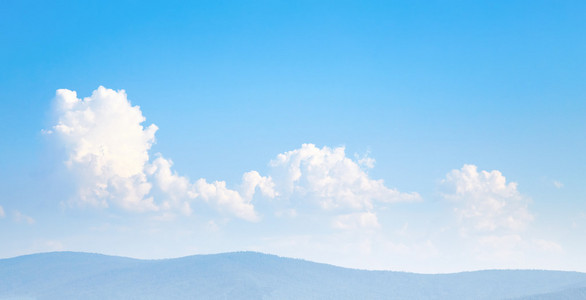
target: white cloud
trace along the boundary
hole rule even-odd
[[[363,156],[361,156],[357,154],[355,154],[355,157],[359,165],[369,169],[373,168],[376,161],[375,159],[370,157],[369,154],[369,152],[368,152]]]
[[[555,242],[534,237],[526,229],[534,218],[528,208],[529,199],[520,193],[515,182],[508,182],[501,172],[495,170],[491,171],[479,171],[475,165],[465,165],[460,169],[452,170],[442,182],[449,191],[443,196],[451,202],[459,221],[460,235],[473,246],[472,250],[476,260],[500,268],[504,267],[527,268],[522,264],[528,258],[534,255],[542,256],[547,254],[558,255],[563,253],[563,247]]]
[[[156,188],[162,192],[160,196],[162,201],[162,207],[166,209],[177,208],[185,215],[190,215],[192,211],[189,200],[197,198],[197,193],[194,187],[186,177],[180,176],[175,172],[171,170],[173,162],[160,156],[154,160],[153,163],[146,166],[146,173],[153,178]]]
[[[268,199],[279,198],[297,205],[296,201],[302,198],[326,210],[345,209],[352,212],[361,211],[362,216],[374,217],[374,223],[355,223],[359,226],[369,226],[376,223],[376,216],[368,212],[378,203],[421,200],[417,193],[403,193],[385,186],[383,180],[371,179],[366,170],[374,166],[374,160],[366,155],[355,160],[346,157],[344,147],[332,148],[318,148],[312,144],[304,144],[301,148],[280,154],[270,164],[269,176],[263,176],[256,171],[243,173],[241,184],[232,189],[223,181],[208,182],[205,178],[192,181],[172,170],[173,162],[159,154],[152,160],[149,154],[158,128],[155,124],[143,125],[145,119],[139,107],[131,104],[124,90],[116,91],[100,87],[89,97],[78,99],[76,92],[62,89],[57,91],[54,110],[57,123],[43,133],[56,139],[64,149],[67,157],[65,164],[75,176],[78,191],[73,203],[103,207],[115,206],[124,210],[139,212],[157,211],[160,220],[172,220],[176,211],[187,216],[193,213],[193,204],[198,201],[206,203],[220,211],[250,221],[258,221],[260,217],[253,204],[259,194]],[[298,207],[281,207],[278,209],[294,209]]]
[[[263,195],[269,198],[273,198],[279,194],[275,190],[275,185],[271,177],[264,177],[260,175],[257,171],[249,171],[251,172],[244,173],[242,177],[242,193],[245,198],[251,199],[255,193],[257,187]]]
[[[527,208],[528,199],[520,194],[517,189],[517,184],[513,182],[507,183],[505,178],[500,172],[495,170],[490,172],[484,171],[478,172],[477,167],[473,165],[465,165],[460,169],[451,171],[442,182],[450,191],[443,196],[454,204],[454,210],[462,223],[464,233],[470,230],[481,232],[510,231],[518,231],[524,229],[533,218]]]
[[[216,181],[212,183],[208,183],[205,179],[200,179],[195,182],[195,186],[201,198],[207,202],[210,202],[218,206],[219,210],[224,210],[240,218],[250,221],[258,221],[259,217],[255,211],[253,206],[250,201],[242,197],[237,191],[228,189],[226,186],[226,182],[222,181]]]
[[[554,179],[553,184],[556,188],[560,189],[564,187],[564,184],[561,182],[557,180],[555,180]]]
[[[55,103],[56,124],[49,130],[43,130],[44,134],[55,136],[67,153],[66,165],[76,176],[78,189],[76,203],[107,207],[113,204],[123,209],[133,211],[162,211],[162,219],[172,219],[173,215],[168,211],[178,211],[185,215],[192,214],[191,202],[201,200],[244,219],[252,221],[259,219],[250,202],[257,188],[264,196],[275,197],[272,180],[253,171],[244,174],[242,187],[244,195],[234,190],[228,189],[223,181],[208,183],[203,178],[192,184],[187,177],[180,176],[172,170],[173,162],[160,155],[150,162],[149,151],[155,140],[156,125],[142,126],[145,118],[138,106],[132,106],[124,90],[116,91],[99,86],[90,97],[79,99],[76,92],[62,89],[57,91]]]
[[[145,128],[141,125],[145,120],[138,106],[132,106],[124,90],[116,91],[100,87],[89,97],[80,100],[74,91],[58,89],[55,101],[55,111],[57,115],[57,124],[52,127],[52,135],[56,136],[65,148],[68,158],[66,162],[68,168],[78,176],[79,198],[83,203],[107,207],[112,203],[128,210],[145,211],[158,209],[152,197],[148,197],[151,187],[144,173],[144,168],[149,159],[148,152],[154,142],[157,125],[151,124]]]
[[[21,223],[34,224],[35,222],[35,220],[31,217],[24,214],[20,212],[15,210],[14,212],[13,210],[13,218],[15,222]]]
[[[0,206],[0,218],[1,218],[5,217],[5,213],[3,208],[4,207]]]
[[[258,221],[259,217],[255,211],[253,206],[250,202],[254,195],[257,186],[261,193],[270,197],[274,197],[274,193],[272,181],[267,177],[263,177],[255,171],[248,172],[243,175],[243,193],[229,189],[224,181],[216,181],[210,184],[203,178],[191,183],[188,178],[179,175],[171,170],[173,162],[162,157],[158,157],[154,162],[147,167],[147,174],[151,175],[154,179],[155,186],[162,192],[161,196],[164,200],[162,206],[167,209],[175,207],[180,207],[182,212],[188,216],[192,212],[189,201],[196,199],[202,200],[218,208],[219,210],[228,212],[240,218],[250,221]]]
[[[364,212],[362,213],[355,213],[340,215],[334,218],[332,224],[333,228],[340,229],[345,229],[374,228],[379,228],[380,226],[376,214],[369,212]]]
[[[300,197],[314,199],[323,209],[348,208],[357,210],[373,208],[373,201],[386,202],[415,201],[421,199],[417,193],[403,193],[385,186],[383,180],[375,180],[370,178],[366,171],[361,168],[359,164],[346,156],[344,147],[332,148],[327,147],[319,148],[312,144],[303,144],[301,148],[280,154],[270,164],[272,177],[277,184],[277,190],[281,195],[290,196],[296,195]],[[364,164],[372,166],[372,162]]]

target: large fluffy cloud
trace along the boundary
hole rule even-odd
[[[319,148],[312,144],[305,144],[300,148],[280,154],[270,162],[269,176],[262,176],[258,171],[250,171],[243,174],[241,183],[231,190],[225,181],[209,182],[204,178],[193,181],[172,171],[173,162],[159,154],[152,157],[149,152],[155,140],[156,124],[144,125],[145,119],[139,107],[131,104],[124,90],[116,91],[100,87],[89,97],[80,99],[74,91],[58,89],[55,104],[56,124],[46,132],[55,137],[64,148],[67,156],[66,163],[68,169],[75,174],[78,189],[74,203],[106,207],[113,206],[132,211],[158,211],[167,214],[174,212],[191,215],[194,201],[206,203],[220,211],[250,221],[256,221],[261,218],[253,203],[257,197],[286,199],[295,206],[301,198],[326,211],[339,211],[340,216],[333,221],[337,228],[362,227],[376,227],[378,222],[372,210],[377,203],[420,200],[418,193],[407,194],[387,187],[382,180],[371,179],[366,171],[374,166],[374,159],[367,157],[354,160],[347,157],[344,148]]]
[[[250,201],[257,186],[263,194],[272,195],[270,179],[261,176],[257,173],[245,174],[243,184],[246,188],[244,197],[238,191],[227,189],[225,181],[207,183],[204,178],[192,183],[185,177],[179,175],[171,169],[172,162],[159,155],[152,162],[149,151],[155,140],[156,125],[143,126],[145,119],[139,107],[131,104],[124,90],[116,91],[99,86],[90,97],[79,99],[76,92],[62,89],[57,91],[55,105],[56,123],[48,133],[55,136],[67,153],[66,165],[77,177],[78,192],[75,198],[76,203],[107,207],[113,204],[125,210],[138,211],[177,211],[187,215],[192,212],[190,202],[199,199],[208,202],[222,210],[247,220],[254,220],[258,218]]]
[[[445,198],[453,202],[455,212],[462,223],[464,231],[473,230],[488,233],[500,231],[506,231],[513,232],[522,230],[533,218],[528,209],[528,199],[520,194],[517,188],[517,183],[513,182],[507,183],[506,178],[498,171],[479,171],[475,165],[465,165],[460,169],[451,171],[442,182],[448,187],[448,192],[444,194]]]
[[[149,159],[148,152],[154,142],[157,125],[151,124],[145,128],[141,125],[145,120],[138,106],[132,106],[123,90],[119,91],[99,87],[90,97],[79,99],[74,91],[61,89],[56,92],[55,111],[57,115],[57,124],[53,126],[53,131],[65,148],[68,156],[67,165],[78,177],[79,191],[77,199],[83,203],[104,206],[114,203],[128,210],[144,211],[158,209],[152,197],[148,197],[151,187],[143,170]]]

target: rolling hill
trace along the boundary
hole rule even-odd
[[[97,254],[70,252],[54,252],[29,255],[0,260],[0,299],[525,299],[586,299],[586,273],[573,272],[526,270],[494,270],[434,275],[387,271],[373,271],[357,270],[252,252],[241,252],[207,255],[198,255],[172,259],[154,260],[143,260]]]

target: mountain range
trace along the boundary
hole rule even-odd
[[[145,260],[88,253],[70,252],[51,252],[0,259],[0,299],[524,299],[586,299],[586,273],[559,271],[531,270],[492,270],[444,274],[420,274],[403,272],[359,270],[253,252],[240,252],[205,255],[197,255],[171,259]]]

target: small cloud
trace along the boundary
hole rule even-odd
[[[554,179],[553,184],[556,188],[560,189],[564,187],[564,184],[561,182],[557,180],[555,180]]]
[[[520,232],[534,219],[528,208],[529,199],[520,194],[517,188],[517,182],[507,182],[506,178],[498,170],[488,171],[479,171],[475,165],[465,165],[460,169],[451,171],[442,182],[450,190],[442,196],[453,203],[455,212],[460,220],[462,232],[466,234],[471,231],[488,233],[497,231]]]
[[[4,218],[5,217],[5,213],[3,208],[4,207],[0,206],[0,218]]]
[[[31,217],[24,214],[20,212],[15,210],[13,213],[13,218],[15,222],[21,223],[34,224],[35,222],[35,220]]]
[[[274,191],[275,185],[270,176],[268,177],[261,176],[257,171],[250,171],[243,174],[242,179],[242,187],[243,191],[241,193],[243,197],[248,199],[252,199],[256,191],[257,187],[263,195],[269,198],[273,198],[279,194]]]
[[[364,155],[363,156],[356,154],[354,155],[359,165],[365,168],[370,169],[374,168],[375,163],[376,161],[375,159],[370,157],[369,154],[370,154],[369,151]]]

